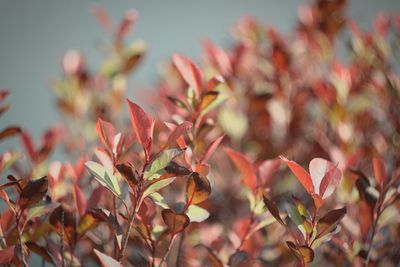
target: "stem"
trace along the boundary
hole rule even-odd
[[[182,255],[182,247],[185,236],[185,232],[182,232],[181,237],[179,241],[178,250],[176,260],[176,264],[175,264],[177,267],[180,266],[181,259]]]
[[[166,261],[167,258],[172,248],[173,242],[175,239],[177,235],[178,234],[174,234],[171,238],[169,243],[168,248],[166,252],[160,262],[158,266],[159,267],[161,267],[163,262]]]
[[[249,237],[250,236],[249,233],[253,232],[251,231],[250,231],[255,220],[255,214],[252,212],[250,219],[250,221],[248,226],[246,230],[244,235],[243,236],[239,245],[235,251],[232,255],[239,252],[244,243]]]
[[[376,214],[374,222],[372,227],[372,231],[371,235],[370,242],[367,252],[366,267],[369,264],[371,256],[371,250],[372,252],[374,238],[377,232],[378,228],[378,222],[381,215],[386,207],[383,208],[384,201],[386,196],[386,194],[390,186],[390,182],[388,182],[385,187],[381,190],[382,192],[379,196],[374,209],[374,215]]]
[[[20,225],[20,216],[21,216],[23,211],[22,210],[16,214],[16,220],[18,236],[18,241],[20,246],[21,252],[21,260],[23,264],[24,267],[28,267],[29,266],[27,262],[26,261],[25,254],[24,252],[22,239],[21,235],[23,232],[23,227],[21,230]]]
[[[136,215],[136,214],[140,207],[143,200],[142,195],[142,184],[145,170],[149,162],[148,155],[146,151],[146,149],[144,149],[144,150],[146,157],[146,161],[144,165],[143,166],[142,171],[140,177],[138,187],[136,191],[137,199],[136,197],[136,202],[131,213],[129,220],[128,227],[122,241],[122,245],[119,257],[117,258],[120,260],[124,257],[127,246],[129,239],[130,234]]]
[[[128,228],[123,238],[122,243],[121,251],[119,256],[119,260],[120,260],[124,257],[127,246],[128,243],[131,230],[132,227],[136,216],[136,214],[142,202],[141,195],[140,193],[139,196],[139,203],[135,203],[135,206],[134,206],[129,219]]]
[[[117,219],[117,215],[116,202],[116,197],[117,196],[113,195],[113,214],[115,218],[116,219]],[[118,244],[117,242],[117,238],[115,235],[114,240],[114,257],[117,257],[117,248]],[[115,224],[114,227],[116,227]]]
[[[372,231],[371,235],[370,242],[367,252],[366,266],[368,266],[368,265],[370,261],[372,248],[373,248],[373,244],[374,238],[376,234],[378,226],[378,221],[381,214],[380,209],[380,207],[377,212],[377,214],[376,219],[375,219],[372,227]]]
[[[64,224],[65,216],[64,211],[62,208],[61,215],[61,229],[60,240],[61,242],[60,247],[60,251],[62,263],[62,267],[65,267],[65,263],[64,250]]]

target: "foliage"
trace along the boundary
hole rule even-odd
[[[0,141],[13,137],[19,137],[24,151],[4,151],[0,158],[1,187],[0,196],[6,206],[0,216],[0,265],[28,266],[31,254],[38,254],[44,262],[58,266],[86,266],[95,264],[105,266],[283,266],[294,264],[300,266],[327,264],[337,266],[395,266],[399,262],[400,136],[400,93],[399,64],[400,16],[381,14],[375,18],[372,32],[362,31],[355,22],[345,16],[346,0],[327,1],[320,0],[301,10],[297,27],[290,38],[285,38],[272,27],[266,27],[249,17],[243,18],[234,29],[235,40],[230,49],[221,49],[208,40],[203,43],[204,53],[201,66],[183,55],[173,54],[156,89],[144,100],[154,111],[152,116],[134,101],[124,99],[128,79],[146,52],[143,42],[127,43],[126,39],[136,20],[136,11],[128,11],[115,27],[103,9],[96,7],[93,12],[106,32],[112,32],[112,42],[106,45],[107,56],[97,70],[90,70],[79,51],[67,52],[62,62],[63,75],[54,85],[57,109],[63,116],[63,125],[46,130],[38,147],[26,129],[11,125],[0,131]],[[70,162],[54,161],[51,156],[56,146],[63,147]],[[346,58],[339,57],[344,52],[337,48],[342,41],[347,44]],[[1,90],[0,100],[2,104],[9,92]],[[0,115],[7,111],[8,105],[0,104]],[[124,115],[124,107],[128,110],[130,119]]]

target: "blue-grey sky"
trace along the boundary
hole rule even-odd
[[[174,0],[164,1],[138,0],[134,1],[122,0],[105,0],[96,2],[85,0],[0,0],[0,88],[11,89],[11,95],[7,100],[11,105],[9,112],[0,119],[0,129],[9,124],[18,124],[30,130],[35,138],[39,138],[41,132],[48,126],[58,120],[50,88],[50,81],[60,74],[59,61],[64,51],[73,48],[82,51],[87,57],[89,65],[96,66],[101,57],[95,46],[97,42],[106,38],[96,20],[88,11],[94,3],[103,6],[110,14],[114,21],[118,20],[127,9],[137,9],[140,15],[133,38],[145,39],[149,47],[149,51],[144,61],[130,83],[129,95],[134,94],[135,88],[153,85],[157,78],[157,66],[159,62],[168,58],[176,51],[197,59],[201,51],[199,42],[204,36],[226,48],[231,40],[229,30],[242,15],[251,14],[264,23],[274,25],[283,32],[289,32],[296,20],[298,6],[310,2],[305,0],[200,0]],[[366,27],[370,25],[374,14],[380,11],[400,12],[400,0],[352,0],[350,4],[349,15]],[[6,141],[0,144],[0,150],[11,147],[13,142]]]

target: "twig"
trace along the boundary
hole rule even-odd
[[[142,202],[141,197],[142,199],[141,194],[139,194],[138,199],[140,199],[138,204],[137,202],[134,206],[129,219],[128,227],[122,241],[122,245],[119,257],[119,260],[121,260],[124,256],[127,246],[128,243],[131,230],[132,227],[136,216],[136,214]]]
[[[117,218],[117,214],[116,201],[116,197],[117,196],[113,195],[113,216],[114,216],[116,220]],[[117,253],[118,243],[116,235],[114,238],[114,257],[117,257]],[[113,221],[114,227],[116,227],[115,223]]]
[[[28,267],[29,266],[27,262],[26,261],[25,254],[24,252],[22,239],[21,235],[23,231],[23,227],[21,230],[20,225],[20,217],[22,214],[22,209],[21,211],[16,213],[16,220],[18,236],[18,239],[21,251],[21,259],[24,267]]]
[[[179,263],[181,263],[182,251],[183,242],[185,237],[185,232],[183,231],[181,235],[181,237],[179,241],[177,254],[176,261],[176,266],[178,267],[182,264]]]
[[[64,224],[65,216],[64,211],[62,208],[61,215],[61,227],[60,242],[61,240],[60,249],[62,263],[62,267],[65,267],[65,263],[64,250]]]
[[[245,233],[242,238],[239,245],[235,251],[232,255],[235,255],[233,254],[238,253],[245,242],[251,236],[248,234],[252,233],[251,229],[255,220],[255,215],[253,211],[250,218],[249,224],[246,229]]]
[[[177,235],[178,234],[174,234],[171,238],[169,243],[168,248],[166,252],[160,262],[158,266],[159,267],[161,267],[163,262],[166,261],[167,258],[172,248],[173,242],[175,239]]]

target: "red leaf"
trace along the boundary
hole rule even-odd
[[[82,216],[84,215],[86,211],[87,205],[86,199],[82,191],[79,186],[80,185],[75,184],[73,188],[73,196],[76,208],[80,216]]]
[[[182,175],[182,176],[190,174],[191,172],[189,169],[179,164],[174,161],[172,161],[164,168],[168,173],[177,175],[178,176]]]
[[[44,197],[47,192],[48,188],[48,178],[45,176],[41,178],[34,180],[30,180],[20,193],[20,196],[18,201],[18,205],[19,205],[21,209],[23,209],[40,201]]]
[[[111,22],[111,21],[105,9],[101,7],[96,5],[91,8],[91,12],[95,15],[100,25],[106,30],[110,30],[112,25]]]
[[[34,159],[35,155],[35,146],[31,137],[26,131],[23,131],[20,136],[21,138],[22,143],[25,149],[27,154],[28,154],[31,159]]]
[[[131,163],[127,162],[128,163],[124,163],[116,165],[116,168],[122,176],[128,183],[132,190],[135,190],[136,186],[138,182],[138,178],[134,167]]]
[[[225,151],[230,158],[232,160],[243,176],[244,180],[244,182],[250,189],[254,190],[256,187],[256,183],[257,177],[256,179],[255,171],[253,165],[249,159],[244,155],[229,148],[226,148]]]
[[[210,183],[206,177],[204,177],[200,176],[197,172],[193,172],[187,181],[186,193],[186,197],[187,205],[193,204],[197,204],[207,200],[211,192],[211,187]]]
[[[139,13],[135,10],[129,10],[125,12],[123,20],[122,20],[117,29],[116,38],[116,40],[117,42],[121,42],[124,37],[126,37],[131,30],[137,18],[138,14]]]
[[[193,125],[191,122],[186,121],[177,126],[171,132],[168,138],[167,145],[167,146],[171,147],[176,141],[180,137],[184,135]]]
[[[207,91],[211,91],[215,89],[220,84],[225,82],[224,78],[220,75],[217,75],[211,78],[211,79],[207,81],[206,90]]]
[[[162,212],[162,217],[169,230],[169,232],[173,234],[173,235],[182,231],[189,225],[190,221],[189,217],[185,214],[178,214],[173,211],[174,210],[168,209],[164,209]]]
[[[303,168],[295,162],[288,159],[282,156],[278,157],[284,162],[285,162],[302,185],[311,196],[314,195],[314,187],[309,173]]]
[[[152,143],[152,134],[154,125],[154,121],[152,121],[141,107],[127,99],[128,104],[129,106],[131,122],[137,138],[139,142],[142,146],[144,150],[147,159],[148,161]]]
[[[218,66],[219,69],[223,75],[227,75],[231,73],[232,71],[232,67],[229,56],[228,55],[225,51],[220,48],[216,46],[209,40],[205,40],[203,43],[203,47],[207,54],[208,54],[209,60],[213,61],[212,63]]]
[[[11,262],[14,256],[15,250],[15,246],[11,246],[4,249],[0,250],[0,264],[7,264]]]
[[[104,121],[99,118],[96,124],[96,131],[100,138],[100,139],[104,146],[106,146],[111,152],[113,149],[113,140],[116,134],[114,127],[112,124],[106,121]]]
[[[278,171],[280,166],[280,160],[278,159],[274,159],[272,160],[266,160],[261,163],[258,167],[258,174],[261,181],[263,185],[269,183],[274,173]]]
[[[8,90],[0,90],[0,101],[3,101],[10,93]]]
[[[173,62],[176,67],[183,78],[190,87],[194,89],[195,93],[198,98],[201,94],[203,87],[203,75],[201,71],[190,59],[177,53],[173,55]]]
[[[9,203],[9,198],[6,192],[1,189],[0,190],[0,197],[7,203]]]
[[[219,145],[222,141],[225,135],[222,135],[212,142],[207,148],[205,152],[200,160],[200,163],[206,163],[215,151]]]
[[[318,220],[317,227],[317,238],[319,238],[327,234],[333,230],[344,216],[346,213],[346,207],[343,207],[343,208],[330,211],[321,218]]]
[[[373,166],[375,178],[377,182],[380,185],[381,189],[384,185],[387,179],[387,173],[385,163],[382,158],[378,157],[374,157],[373,160]]]
[[[10,137],[12,137],[14,135],[21,133],[21,129],[18,127],[7,127],[7,128],[0,132],[0,140]]]
[[[298,246],[293,243],[294,242],[288,241],[286,242],[289,248],[295,257],[302,263],[301,266],[306,266],[311,262],[313,261],[314,257],[314,252],[310,247],[306,246]]]
[[[281,217],[280,216],[279,210],[275,204],[265,196],[263,196],[263,199],[266,206],[269,211],[272,215],[280,224],[285,225],[285,224]]]

